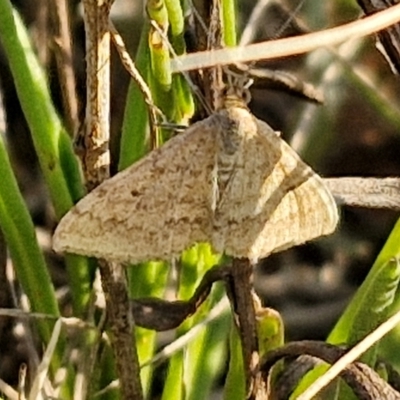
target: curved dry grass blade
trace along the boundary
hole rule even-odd
[[[12,400],[20,400],[20,396],[18,392],[5,382],[1,379],[0,380],[0,389],[1,393],[8,397],[7,398],[7,399]]]
[[[42,393],[43,386],[49,371],[52,356],[54,352],[60,335],[62,324],[61,319],[58,319],[54,326],[51,338],[44,354],[41,362],[37,370],[28,399],[31,400],[39,400],[43,398]]]
[[[350,177],[343,177],[339,178],[324,178],[323,182],[331,192],[340,206],[341,204],[359,207],[378,208],[386,208],[394,210],[400,210],[400,178],[372,178]]]
[[[333,46],[337,45],[346,41],[366,36],[386,28],[400,21],[400,4],[358,21],[342,25],[337,27],[295,37],[259,43],[243,47],[216,50],[208,52],[200,52],[178,57],[171,61],[171,68],[173,72],[180,72],[211,67],[218,65],[222,65],[233,64],[239,62],[245,62],[271,59],[310,52],[318,48]]]

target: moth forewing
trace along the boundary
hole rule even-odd
[[[182,134],[173,138],[161,148],[151,153],[139,162],[105,182],[80,201],[61,221],[54,235],[53,246],[56,251],[63,251],[128,263],[137,263],[149,260],[170,260],[178,256],[182,251],[198,242],[210,242],[217,251],[241,258],[249,258],[254,262],[272,253],[330,233],[335,229],[338,218],[336,206],[332,196],[321,180],[279,136],[266,124],[258,120],[245,108],[235,106],[217,112],[210,117],[193,125]]]
[[[214,165],[215,139],[212,134],[212,122],[206,120],[189,128],[183,134],[173,138],[159,149],[152,152],[140,161],[105,182],[86,196],[60,221],[53,238],[53,247],[58,253],[62,251],[103,258],[120,262],[136,263],[152,259],[170,260],[194,243],[207,241],[210,230],[209,186],[209,176]]]

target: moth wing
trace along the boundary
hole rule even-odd
[[[274,252],[280,251],[330,233],[335,229],[338,221],[337,207],[331,194],[317,174],[301,160],[294,150],[281,139],[268,125],[252,116],[247,110],[238,109],[231,110],[232,118],[236,120],[239,134],[243,136],[237,162],[236,169],[215,214],[213,244],[218,251],[224,249],[226,254],[236,257],[246,257],[254,262]]]
[[[214,164],[215,144],[215,137],[212,132],[215,120],[212,117],[193,125],[180,135],[172,139],[159,149],[152,152],[140,161],[103,183],[80,201],[68,212],[60,222],[53,237],[53,247],[58,252],[68,252],[120,262],[138,263],[148,260],[171,260],[186,248],[197,242],[203,242],[209,240],[211,234],[209,194],[211,190],[209,177]]]

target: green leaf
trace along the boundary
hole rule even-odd
[[[383,322],[388,316],[388,312],[392,303],[393,303],[400,278],[400,266],[399,259],[394,258],[382,264],[376,263],[361,286],[329,336],[328,342],[334,344],[346,344],[350,346],[354,345]],[[376,352],[373,354],[369,353],[369,357],[363,357],[363,361],[374,367]]]
[[[356,293],[352,300],[332,331],[327,340],[331,344],[352,346],[355,344],[380,325],[393,311],[392,305],[398,295],[397,290],[400,278],[400,264],[396,252],[399,242],[395,242],[398,236],[399,223],[397,223],[367,277]],[[325,372],[328,367],[327,364],[316,368],[305,376],[291,397],[295,398],[320,376]],[[377,350],[378,345],[376,345],[362,356],[362,360],[373,368],[376,360]],[[337,387],[339,399],[353,398],[345,384]],[[386,259],[391,253],[392,257]]]

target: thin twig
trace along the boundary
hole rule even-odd
[[[19,394],[18,399],[19,400],[26,400],[26,395],[25,397],[26,389],[26,384],[27,370],[27,366],[26,364],[22,364],[19,369],[18,389]],[[35,378],[34,380],[36,380],[36,375]]]
[[[276,8],[279,10],[279,16],[282,12],[283,24],[280,25],[278,30],[274,33],[272,37],[268,37],[268,39],[276,39],[280,37],[287,28],[293,24],[296,25],[295,18],[304,4],[305,0],[300,0],[297,4],[294,10],[290,11],[285,8],[281,3],[276,3],[275,1],[267,0],[258,0],[257,4],[255,5],[243,31],[239,44],[241,47],[250,44],[254,39],[259,29],[265,22],[265,12],[267,7]]]
[[[254,296],[252,280],[252,266],[247,259],[233,259],[232,266],[231,280],[228,284],[228,293],[229,297],[235,317],[242,347],[243,362],[246,385],[246,400],[254,400],[259,398],[263,398],[265,388],[263,384],[261,375],[257,373],[259,366],[259,354],[254,301]]]
[[[41,399],[43,397],[39,394],[42,392],[46,379],[49,373],[50,363],[60,336],[62,325],[61,320],[57,320],[56,324],[54,326],[50,341],[47,346],[46,350],[38,367],[32,385],[29,396],[29,400]]]
[[[253,41],[256,35],[257,29],[264,21],[263,16],[264,18],[264,11],[269,4],[273,0],[258,0],[252,10],[251,14],[241,35],[239,46],[243,46],[247,45]]]
[[[399,23],[378,33],[378,40],[377,47],[382,52],[389,64],[393,72],[396,74],[400,74],[400,28]],[[359,4],[366,14],[369,15],[398,3],[398,0],[358,0]]]
[[[103,260],[99,261],[102,280],[102,285],[106,295],[107,316],[108,316],[112,335],[111,338],[115,360],[121,385],[122,398],[128,400],[133,399],[142,400],[143,396],[140,378],[140,369],[134,333],[134,322],[130,307],[127,288],[125,270],[120,264],[112,263],[108,263]]]
[[[200,305],[206,300],[211,291],[213,283],[220,280],[226,280],[230,273],[231,269],[229,264],[221,266],[215,266],[206,272],[191,298],[187,300],[183,300],[169,301],[153,297],[143,298],[139,298],[131,300],[132,307],[132,311],[136,324],[147,329],[152,329],[159,331],[174,329],[178,327],[184,320],[195,313]]]
[[[78,329],[97,329],[97,327],[90,323],[84,321],[78,318],[72,317],[60,317],[53,315],[28,311],[21,310],[16,308],[0,308],[0,317],[9,317],[21,319],[36,319],[53,320],[55,321],[60,319],[64,325],[68,327],[72,327]]]

